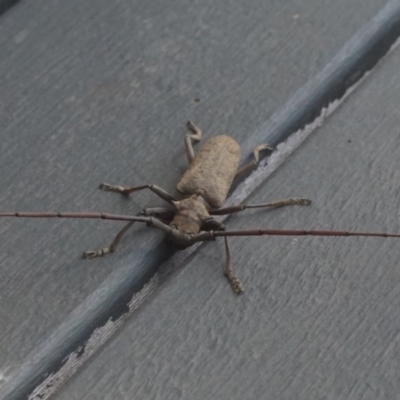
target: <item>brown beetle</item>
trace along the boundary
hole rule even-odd
[[[355,236],[390,237],[400,238],[398,234],[349,232],[339,231],[267,230],[225,231],[225,226],[212,216],[231,214],[251,208],[265,208],[269,209],[292,205],[307,206],[311,204],[311,200],[300,198],[293,198],[255,205],[247,205],[243,204],[222,208],[234,179],[251,170],[258,164],[260,151],[273,149],[266,144],[258,145],[253,151],[254,159],[238,170],[240,158],[240,145],[232,138],[225,135],[217,136],[207,141],[201,150],[195,155],[192,144],[192,140],[199,141],[202,135],[200,130],[189,120],[187,127],[191,133],[187,134],[185,138],[185,145],[189,166],[177,185],[177,189],[183,196],[182,200],[178,200],[156,185],[145,185],[133,187],[105,184],[100,185],[101,189],[127,195],[140,190],[149,189],[166,201],[173,205],[174,209],[161,207],[147,208],[135,216],[95,213],[48,212],[42,213],[18,212],[0,213],[0,217],[61,218],[98,218],[125,221],[129,221],[117,235],[110,246],[93,251],[84,251],[84,257],[93,258],[114,252],[122,237],[134,222],[144,222],[149,226],[156,228],[165,232],[169,238],[181,248],[185,248],[197,242],[212,240],[219,236],[225,237],[226,261],[224,272],[234,292],[238,294],[243,292],[242,284],[234,274],[231,266],[229,246],[227,240],[227,236],[248,236],[269,235],[300,236],[310,235],[317,236]]]

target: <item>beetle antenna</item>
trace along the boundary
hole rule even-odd
[[[213,232],[214,237],[220,236],[224,237],[233,236],[260,236],[264,235],[277,236],[329,236],[338,237],[347,236],[370,237],[399,238],[400,238],[400,234],[383,233],[363,232],[335,231],[309,230],[281,230],[271,229],[269,230],[253,230],[231,231]]]
[[[365,232],[332,231],[312,230],[288,230],[271,229],[267,230],[251,230],[229,231],[214,231],[202,232],[191,239],[192,243],[211,240],[215,239],[217,237],[246,236],[261,236],[265,235],[272,236],[318,236],[341,237],[345,236],[366,237],[400,238],[400,234],[379,233]]]
[[[103,213],[83,212],[1,212],[0,217],[8,217],[31,218],[72,218],[95,219],[102,219],[111,220],[126,221],[149,222],[149,217],[139,216],[122,215],[114,214]]]

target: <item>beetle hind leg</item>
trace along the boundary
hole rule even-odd
[[[274,149],[266,143],[256,146],[253,152],[253,160],[247,164],[246,164],[237,171],[235,176],[234,179],[235,179],[250,171],[251,171],[256,167],[258,166],[259,160],[259,154],[261,151],[268,150],[273,151]]]
[[[122,237],[134,223],[136,221],[130,221],[124,227],[116,236],[110,246],[102,248],[92,251],[87,251],[83,253],[83,258],[92,259],[103,256],[110,253],[113,253],[118,245]]]
[[[118,185],[113,185],[105,183],[99,184],[99,188],[105,191],[120,193],[124,195],[128,195],[134,192],[146,189],[150,189],[154,193],[167,202],[172,203],[176,199],[168,193],[163,189],[153,184],[149,185],[145,185],[134,187],[126,187]]]
[[[193,150],[192,140],[199,141],[201,140],[202,134],[201,130],[192,122],[188,121],[186,125],[188,130],[192,132],[192,134],[186,134],[185,139],[185,144],[186,152],[189,163],[193,162],[192,161],[195,157],[194,148]]]

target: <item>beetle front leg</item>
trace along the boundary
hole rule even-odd
[[[129,221],[124,227],[116,236],[110,246],[102,248],[92,251],[87,251],[83,253],[83,258],[92,259],[103,256],[110,253],[113,253],[116,249],[122,237],[129,229],[134,223],[136,221]]]
[[[135,221],[128,222],[116,236],[110,246],[91,251],[87,251],[83,253],[83,258],[92,259],[103,256],[107,254],[115,252],[116,249],[120,241],[123,236],[131,227]],[[168,223],[172,220],[175,213],[173,210],[168,209],[161,207],[155,207],[153,208],[148,208],[139,213],[138,212],[138,216],[142,215],[145,216],[156,216],[167,223]]]
[[[285,199],[267,203],[263,204],[251,205],[242,204],[210,211],[210,215],[223,215],[230,214],[242,211],[246,209],[257,208],[264,208],[271,209],[280,208],[286,206],[297,205],[304,206],[308,206],[311,204],[311,200],[303,198],[288,198],[290,199]]]

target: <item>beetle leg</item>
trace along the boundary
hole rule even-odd
[[[200,141],[201,139],[202,134],[201,130],[190,121],[188,121],[186,126],[187,126],[188,131],[189,130],[194,134],[186,134],[185,139],[185,144],[186,152],[189,163],[193,162],[192,161],[195,157],[194,150],[192,144],[192,139],[196,141]]]
[[[204,221],[201,227],[201,230],[204,231],[222,231],[226,229],[224,224],[223,223],[212,218],[207,219],[209,220]]]
[[[213,210],[210,211],[210,215],[223,215],[230,214],[242,211],[246,209],[255,208],[262,208],[273,209],[291,205],[296,205],[307,206],[311,204],[311,200],[302,198],[288,198],[290,199],[285,199],[267,203],[263,204],[249,205],[244,204]]]
[[[163,189],[155,185],[145,185],[134,187],[126,187],[118,185],[112,185],[105,183],[103,183],[98,187],[103,190],[108,191],[119,193],[126,195],[128,195],[134,192],[139,191],[145,189],[149,189],[156,194],[161,198],[166,201],[170,203],[177,200]]]
[[[259,152],[265,150],[273,150],[272,146],[271,148],[267,143],[256,146],[253,152],[253,160],[239,169],[236,173],[234,179],[250,171],[251,171],[258,165],[259,161]]]
[[[94,258],[103,256],[110,253],[113,253],[118,245],[122,237],[129,229],[134,223],[136,221],[129,221],[123,228],[116,236],[110,246],[102,248],[92,251],[87,251],[83,253],[83,258],[92,259]]]
[[[226,261],[224,270],[224,274],[225,274],[234,293],[239,294],[243,293],[245,291],[244,290],[243,286],[238,278],[234,275],[231,263],[231,259],[229,247],[228,242],[226,237],[224,237],[225,243],[226,257]]]
[[[146,208],[141,212],[138,214],[145,216],[154,216],[163,221],[168,223],[171,222],[175,214],[175,211],[167,208],[161,207],[154,207],[150,208]]]
[[[131,227],[135,221],[128,222],[116,236],[110,246],[102,248],[92,251],[87,251],[83,253],[83,258],[93,259],[94,258],[103,256],[107,254],[115,252],[116,249],[120,241],[123,236]],[[139,213],[138,215],[151,216],[155,216],[160,217],[163,222],[169,223],[172,219],[175,214],[173,210],[168,209],[160,207],[153,208],[148,208]]]

